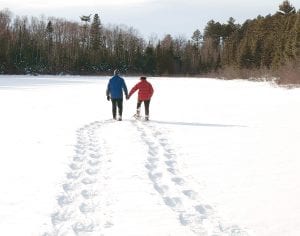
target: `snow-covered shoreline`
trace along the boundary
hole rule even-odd
[[[271,87],[268,83],[241,81],[223,81],[211,79],[179,78],[148,78],[156,91],[150,105],[150,123],[137,122],[132,119],[136,103],[135,97],[124,103],[124,122],[111,122],[111,103],[106,101],[105,92],[108,77],[0,76],[0,105],[1,109],[0,126],[1,157],[0,166],[0,233],[7,236],[26,235],[118,235],[206,235],[249,235],[269,236],[296,235],[300,233],[300,206],[298,199],[300,195],[299,166],[300,115],[299,111],[300,99],[300,89],[289,90]],[[138,81],[138,77],[125,77],[129,89]]]

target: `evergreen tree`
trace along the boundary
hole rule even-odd
[[[90,33],[91,41],[91,48],[96,51],[100,49],[101,46],[102,48],[102,31],[101,22],[98,14],[95,14],[93,20],[93,21],[91,25]]]
[[[196,47],[200,47],[201,41],[203,38],[203,37],[199,29],[198,29],[195,31],[194,32],[192,36],[192,39],[194,43],[196,46]]]
[[[52,71],[53,69],[51,67],[52,62],[53,58],[53,31],[54,33],[53,25],[51,21],[52,20],[50,20],[47,25],[46,29],[46,33],[47,49],[47,58],[48,70]]]
[[[154,48],[152,46],[148,45],[145,50],[144,57],[145,58],[144,60],[143,71],[141,72],[153,75],[157,74],[156,73],[156,60]]]
[[[280,6],[279,4],[279,8],[278,13],[284,15],[292,14],[296,13],[296,11],[295,6],[294,8],[288,0],[285,0]]]
[[[7,10],[0,11],[0,74],[3,73],[7,72],[9,69],[9,52],[11,45],[11,41],[10,39],[11,35],[9,29],[9,27],[11,19],[11,13],[10,11],[6,9]]]

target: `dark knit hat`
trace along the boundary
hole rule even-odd
[[[146,80],[146,77],[145,76],[141,76],[140,79],[142,80]]]

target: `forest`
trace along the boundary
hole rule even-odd
[[[189,39],[179,36],[175,37],[167,33],[163,38],[145,40],[133,27],[114,25],[103,26],[99,14],[87,16],[79,16],[79,22],[70,21],[62,18],[17,16],[13,18],[9,9],[0,10],[0,74],[61,74],[98,75],[110,74],[113,69],[118,68],[125,74],[141,74],[155,76],[202,76],[213,75],[218,77],[231,78],[269,77],[278,76],[284,81],[300,84],[300,13],[289,1],[283,1],[278,7],[278,11],[266,16],[260,16],[247,20],[242,24],[237,24],[232,16],[226,23],[217,22],[210,20],[202,32],[197,28]]]

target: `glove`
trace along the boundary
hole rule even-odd
[[[128,94],[126,97],[126,101],[127,100],[130,98]]]
[[[110,96],[107,96],[107,100],[110,101]]]

